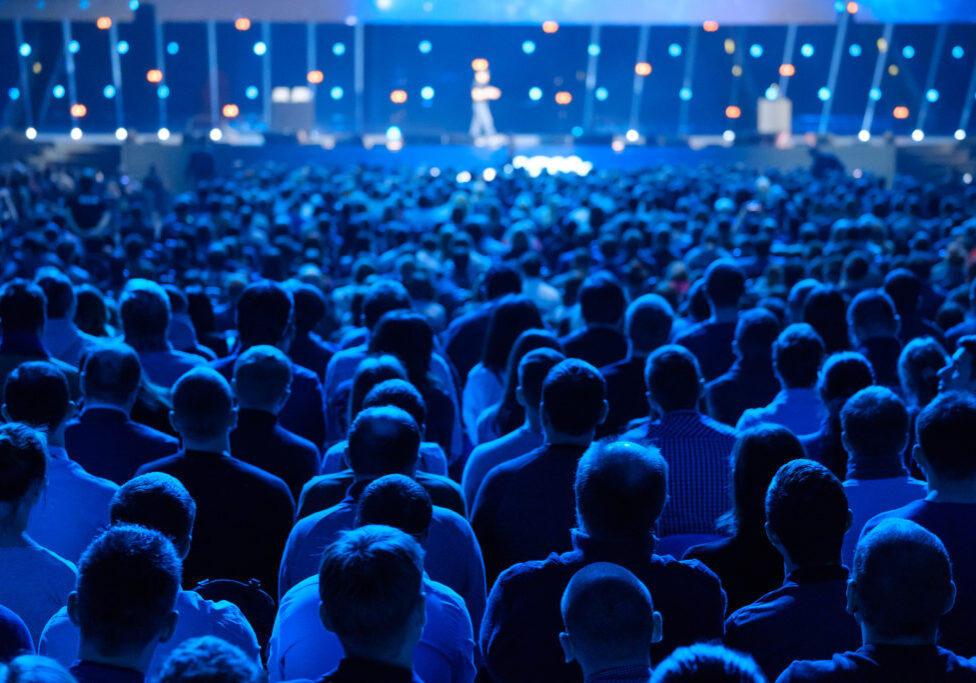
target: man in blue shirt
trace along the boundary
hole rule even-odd
[[[840,563],[840,548],[851,517],[842,485],[828,469],[810,460],[793,460],[780,468],[770,484],[766,498],[767,536],[783,557],[786,579],[781,587],[733,613],[726,622],[725,642],[730,648],[751,654],[770,680],[774,680],[793,660],[823,658],[840,651],[856,648],[860,642],[860,633],[855,622],[847,612],[845,595],[848,572]]]
[[[563,626],[560,611],[560,599],[573,574],[584,566],[597,562],[610,562],[630,570],[655,597],[655,608],[661,613],[664,625],[662,641],[651,646],[651,660],[658,662],[679,646],[722,637],[726,600],[718,578],[699,561],[678,561],[669,556],[656,556],[654,530],[666,501],[668,466],[656,449],[620,442],[595,444],[580,460],[575,480],[575,500],[579,527],[573,532],[573,551],[513,566],[501,575],[492,590],[479,638],[487,669],[495,682],[582,681],[582,673],[575,664],[567,664],[557,637]]]

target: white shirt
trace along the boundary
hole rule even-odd
[[[479,362],[470,371],[464,386],[462,399],[464,427],[472,443],[477,443],[477,426],[478,418],[485,409],[501,401],[503,397],[504,389],[501,378],[487,368]]]
[[[790,388],[781,390],[769,404],[761,408],[746,409],[740,418],[735,429],[740,432],[763,423],[782,425],[791,430],[797,437],[817,432],[821,429],[822,421],[827,414],[817,390],[810,388]]]
[[[31,545],[0,548],[0,603],[14,612],[25,622],[36,643],[49,618],[67,603],[68,596],[75,587],[77,573],[74,564],[33,542]]]
[[[844,489],[852,515],[852,522],[844,537],[841,558],[844,565],[851,567],[856,547],[863,528],[869,520],[878,514],[899,508],[911,502],[925,497],[927,492],[925,483],[907,476],[894,478],[854,480],[850,479],[843,482]]]

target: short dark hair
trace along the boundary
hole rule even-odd
[[[76,301],[73,286],[70,279],[56,268],[48,266],[40,268],[35,276],[35,281],[45,294],[46,302],[46,317],[52,319],[67,318],[71,313]]]
[[[181,580],[181,563],[172,543],[160,532],[133,525],[113,525],[95,539],[81,557],[78,568],[77,590],[77,619],[82,638],[93,643],[98,652],[108,656],[117,656],[135,649],[142,649],[158,634],[173,611]]]
[[[3,400],[10,418],[15,421],[23,422],[37,428],[52,431],[66,418],[71,399],[68,382],[64,374],[58,367],[47,361],[29,361],[19,365],[7,376],[4,386]]]
[[[146,279],[136,278],[127,282],[121,296],[119,310],[126,342],[138,350],[145,345],[150,345],[165,340],[171,317],[171,311],[169,298],[165,290],[159,284]]]
[[[511,349],[518,338],[524,331],[544,327],[538,308],[529,298],[521,295],[506,295],[497,302],[492,311],[484,340],[481,361],[484,366],[500,373],[504,371]]]
[[[249,347],[239,354],[233,365],[236,393],[242,404],[249,405],[271,404],[280,399],[290,387],[292,380],[292,371],[291,362],[284,352],[273,346],[261,344]]]
[[[293,295],[295,327],[298,332],[305,333],[314,329],[326,314],[327,308],[325,297],[319,288],[310,284],[302,282],[291,282],[288,287]]]
[[[805,451],[799,439],[786,427],[770,424],[763,424],[740,432],[733,447],[731,457],[731,490],[734,508],[731,521],[735,531],[757,531],[765,521],[765,503],[766,493],[774,476],[781,466],[793,460],[806,458]]]
[[[433,515],[433,505],[430,496],[424,487],[409,477],[399,474],[391,474],[376,479],[365,488],[360,496],[357,507],[356,520],[356,527],[374,524],[391,526],[407,533],[419,541],[426,537]]]
[[[408,413],[394,406],[383,406],[362,409],[352,424],[349,431],[347,461],[357,475],[377,475],[409,473],[416,464],[421,440],[420,429],[416,422]]]
[[[906,268],[896,268],[889,272],[885,277],[883,285],[884,291],[890,298],[898,314],[904,316],[914,314],[918,309],[921,293],[921,284],[919,278],[910,270]]]
[[[542,398],[542,388],[546,377],[550,370],[565,359],[565,355],[556,350],[548,348],[538,348],[526,353],[519,362],[518,375],[523,397],[526,403],[538,407]]]
[[[172,410],[179,420],[182,429],[192,436],[199,437],[208,437],[217,435],[226,422],[234,408],[233,395],[230,385],[217,371],[207,367],[197,367],[190,370],[180,377],[174,385],[172,392]]]
[[[47,455],[43,439],[40,434],[26,425],[15,422],[0,424],[0,503],[17,503],[35,488],[39,494],[39,486],[44,480],[46,473]]]
[[[918,406],[923,406],[930,402],[938,393],[939,380],[938,373],[950,360],[940,343],[929,337],[911,339],[901,351],[898,361],[898,373],[902,391],[909,401]]]
[[[265,280],[247,285],[236,304],[236,319],[237,329],[241,344],[245,348],[261,344],[278,345],[286,335],[293,320],[293,301],[291,293],[279,283],[269,280]]]
[[[384,314],[374,327],[368,343],[369,353],[388,353],[397,357],[406,369],[410,381],[416,386],[423,386],[427,384],[434,344],[434,337],[431,325],[424,316],[408,310],[395,310]]]
[[[861,353],[846,351],[831,354],[823,364],[820,370],[818,380],[818,390],[823,401],[827,403],[841,399],[845,400],[861,389],[873,385],[874,381],[874,372],[869,360]]]
[[[859,601],[858,616],[884,637],[900,637],[925,635],[936,628],[952,594],[952,571],[949,556],[941,540],[935,535],[912,521],[900,519],[885,519],[860,539],[855,552],[851,576]]]
[[[238,647],[215,636],[203,636],[186,640],[173,649],[164,662],[155,680],[156,683],[264,683],[267,679],[267,675],[262,668]]]
[[[561,610],[564,626],[575,644],[612,661],[646,651],[654,632],[653,605],[652,598],[646,586],[626,568],[607,562],[595,562],[580,569],[571,578],[562,595]]]
[[[371,284],[363,297],[362,308],[363,322],[368,329],[372,330],[383,316],[390,311],[410,308],[411,302],[408,292],[402,284],[396,281],[387,279],[377,281]]]
[[[848,502],[841,482],[823,465],[809,459],[799,459],[787,463],[778,470],[769,486],[765,503],[767,521],[794,563],[800,565],[839,561],[844,534],[848,525]]]
[[[732,308],[737,306],[745,291],[745,277],[742,271],[735,262],[729,259],[718,259],[710,264],[704,273],[704,292],[709,301],[717,308]]]
[[[637,539],[648,536],[653,530],[664,508],[667,498],[668,466],[657,448],[622,442],[597,442],[588,449],[578,463],[574,487],[579,525],[588,533],[598,537]]]
[[[888,295],[882,290],[872,289],[874,290],[865,290],[857,294],[847,307],[847,320],[850,331],[854,332],[859,328],[870,334],[884,335],[897,333],[898,327],[897,313],[894,304]]]
[[[819,285],[811,290],[805,299],[803,309],[803,322],[810,324],[821,337],[827,350],[831,352],[847,349],[851,346],[845,317],[846,303],[843,294],[837,289],[830,285]]]
[[[485,299],[490,301],[508,294],[519,294],[522,289],[521,277],[517,269],[507,264],[495,264],[486,271],[483,277],[482,285]]]
[[[604,415],[606,383],[599,371],[592,365],[582,360],[570,358],[562,361],[551,369],[544,380],[542,391],[541,410],[547,417],[551,426],[561,433],[573,435],[583,435],[595,429]]]
[[[953,479],[970,479],[976,476],[976,441],[973,437],[973,426],[976,422],[976,397],[967,392],[946,392],[938,396],[920,412],[916,421],[916,437],[925,459],[938,474]]]
[[[319,575],[319,591],[322,605],[335,633],[344,644],[352,643],[370,649],[388,647],[396,644],[422,593],[423,568],[423,551],[418,543],[405,532],[387,526],[369,525],[348,531],[324,550]]]
[[[188,551],[196,514],[196,503],[182,483],[171,475],[160,472],[152,472],[135,477],[124,484],[114,494],[109,506],[110,519],[113,524],[134,524],[159,531],[169,538],[182,558]]]
[[[671,334],[674,318],[674,312],[670,303],[662,296],[655,294],[644,294],[631,302],[627,309],[625,318],[627,335],[634,349],[643,352],[649,352],[666,343]]]
[[[718,645],[700,643],[676,649],[654,669],[652,683],[682,683],[686,682],[731,683],[765,683],[766,679],[753,659],[747,654],[740,653]]]
[[[701,384],[702,376],[698,361],[692,352],[682,346],[672,344],[660,347],[650,354],[646,360],[644,375],[646,387],[652,401],[658,404],[663,411],[695,409],[701,393]]]
[[[872,386],[859,391],[846,401],[841,411],[841,425],[848,445],[853,452],[860,456],[900,456],[908,442],[909,416],[904,403],[894,392],[884,387]]]
[[[367,408],[389,405],[402,409],[413,417],[422,432],[426,424],[427,410],[426,405],[422,395],[415,387],[406,380],[398,379],[384,380],[372,388],[363,400],[362,407]]]
[[[786,327],[777,338],[773,348],[774,362],[777,373],[787,388],[802,388],[816,386],[818,372],[825,353],[824,343],[813,327],[805,323],[795,323]]]
[[[23,279],[16,279],[7,283],[0,291],[0,321],[5,332],[16,331],[37,332],[43,327],[46,317],[46,298],[44,292],[38,285]]]
[[[142,376],[142,367],[137,353],[128,345],[115,342],[105,342],[93,348],[86,356],[81,377],[81,387],[83,395],[89,399],[95,399],[115,405],[123,405],[129,402],[138,392]]]
[[[353,377],[349,397],[349,416],[350,422],[361,411],[364,399],[372,388],[384,381],[391,379],[408,380],[406,370],[401,362],[395,356],[387,354],[374,357],[367,357],[360,361]]]
[[[735,329],[735,340],[741,357],[762,357],[768,360],[771,355],[771,351],[780,331],[780,326],[778,318],[766,308],[753,308],[740,314]]]
[[[585,279],[579,289],[578,298],[583,319],[588,323],[618,324],[623,316],[627,303],[623,288],[611,274],[605,271],[601,271],[590,275]]]

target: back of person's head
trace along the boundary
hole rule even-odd
[[[878,337],[893,337],[897,335],[899,327],[899,321],[894,304],[887,294],[882,290],[865,290],[856,295],[849,305],[847,312],[847,319],[849,331],[853,338],[861,342]]]
[[[825,353],[824,343],[813,327],[805,323],[795,323],[785,328],[778,336],[773,347],[774,363],[777,374],[786,388],[813,388],[817,382],[818,372]]]
[[[909,418],[904,402],[892,391],[884,387],[872,386],[859,391],[846,401],[841,413],[842,438],[846,449],[852,456],[875,458],[890,456],[900,457],[908,442]]]
[[[607,562],[595,562],[584,567],[575,573],[564,590],[561,600],[561,611],[565,632],[560,634],[560,641],[567,658],[573,658],[589,668],[607,668],[615,663],[629,663],[640,657],[647,657],[649,644],[660,640],[661,615],[654,611],[652,598],[646,586],[626,568]]]
[[[293,297],[294,307],[294,316],[296,331],[303,334],[313,330],[325,316],[327,310],[325,297],[318,287],[302,282],[293,282],[289,287]]]
[[[798,459],[787,463],[778,470],[769,486],[765,502],[768,533],[772,542],[798,566],[839,562],[843,537],[851,521],[847,499],[841,483],[826,467],[812,460]]]
[[[433,514],[433,505],[430,496],[424,487],[409,477],[398,474],[391,474],[379,478],[370,483],[361,494],[357,505],[356,526],[381,525],[393,527],[411,535],[416,540],[422,543],[427,535]]]
[[[482,282],[482,287],[484,298],[490,301],[509,294],[519,294],[522,290],[521,277],[517,269],[507,264],[495,264],[485,272]]]
[[[115,406],[127,406],[133,402],[138,392],[142,376],[142,370],[138,355],[129,345],[115,342],[106,342],[93,348],[85,359],[81,376],[81,389],[87,403],[101,402]]]
[[[529,298],[521,295],[507,295],[500,299],[492,311],[484,341],[481,360],[482,364],[489,369],[499,373],[505,369],[509,354],[516,340],[525,330],[544,328],[541,317],[537,307]]]
[[[400,282],[392,280],[378,280],[370,285],[363,299],[362,308],[363,323],[368,329],[372,330],[383,316],[390,311],[410,308],[411,303],[409,295],[406,289]]]
[[[872,366],[866,357],[859,353],[853,352],[839,352],[829,356],[823,364],[820,370],[818,380],[818,390],[823,401],[828,404],[834,401],[845,400],[858,391],[874,384],[874,374]]]
[[[855,552],[848,593],[848,608],[859,622],[869,625],[877,635],[888,638],[934,637],[941,617],[951,608],[955,597],[955,588],[949,556],[942,542],[937,536],[912,521],[899,519],[886,519],[860,538]]]
[[[418,639],[424,621],[423,576],[423,549],[408,533],[387,526],[367,525],[347,532],[324,550],[319,575],[322,623],[339,637],[347,656],[400,651],[404,644]]]
[[[375,386],[384,381],[392,379],[408,380],[407,373],[403,365],[395,356],[385,354],[377,357],[368,357],[360,361],[353,379],[350,394],[349,412],[350,420],[354,419],[361,409],[365,397]]]
[[[812,326],[821,337],[828,352],[834,352],[849,349],[849,338],[846,321],[846,304],[843,294],[837,289],[828,285],[818,285],[807,296],[804,303],[802,321]]]
[[[29,361],[19,365],[6,377],[3,393],[3,411],[8,419],[28,424],[36,428],[52,432],[67,418],[72,407],[69,386],[64,374],[58,367],[46,361]]]
[[[915,314],[919,306],[921,291],[921,284],[917,276],[910,270],[906,268],[896,268],[888,273],[884,280],[883,289],[892,302],[898,315],[903,317]]]
[[[820,284],[816,279],[810,278],[805,278],[795,283],[790,290],[787,301],[789,308],[791,322],[799,322],[803,321],[803,311],[806,300],[811,291]]]
[[[721,646],[702,643],[678,648],[655,668],[650,683],[766,683],[766,679],[753,659],[748,655],[731,650]]]
[[[256,345],[245,350],[236,359],[234,365],[234,389],[242,407],[268,410],[280,407],[287,396],[292,380],[291,361],[279,348],[268,345]]]
[[[112,657],[140,653],[156,639],[163,641],[171,635],[176,622],[175,603],[181,580],[181,562],[171,542],[160,532],[133,525],[113,525],[96,537],[80,558],[76,590],[69,598],[68,609],[71,620],[79,627],[82,645],[90,647],[103,656]]]
[[[505,434],[517,428],[523,423],[525,416],[523,407],[518,401],[519,369],[522,358],[527,354],[535,349],[546,348],[562,353],[563,349],[562,345],[553,333],[543,329],[529,329],[520,334],[514,343],[510,352],[506,363],[503,394],[498,406],[495,418],[501,434]]]
[[[973,437],[973,427],[976,423],[976,397],[967,392],[946,392],[938,396],[920,412],[916,421],[916,433],[917,445],[932,474],[951,480],[968,481],[976,478],[976,441]]]
[[[138,350],[144,347],[151,348],[165,341],[171,318],[170,300],[166,292],[158,283],[144,279],[138,278],[127,281],[120,299],[119,311],[126,342]]]
[[[236,304],[236,319],[237,329],[241,344],[245,348],[259,344],[279,345],[288,338],[293,322],[293,302],[291,293],[281,284],[270,280],[265,280],[247,285]]]
[[[362,405],[362,409],[385,406],[393,406],[405,411],[413,418],[422,432],[425,428],[427,408],[422,395],[415,387],[406,380],[396,379],[391,379],[382,382],[373,387],[364,399]]]
[[[41,331],[44,326],[46,315],[46,298],[42,289],[37,285],[28,281],[19,279],[8,282],[0,291],[0,323],[5,332],[22,332],[37,333]]]
[[[779,425],[763,424],[739,433],[731,454],[732,471],[731,484],[734,530],[741,534],[761,533],[765,520],[765,499],[769,485],[777,471],[786,463],[806,457],[804,447],[791,430]]]
[[[685,347],[673,344],[660,347],[649,355],[646,362],[644,376],[649,399],[664,412],[695,409],[702,390],[702,376],[697,358]]]
[[[578,523],[583,531],[594,537],[614,539],[632,539],[637,542],[649,539],[663,510],[667,500],[668,467],[657,448],[622,442],[598,442],[592,445],[578,462],[575,489]]]
[[[0,683],[77,683],[75,677],[57,661],[45,656],[25,654],[17,657],[6,663],[0,664]]]
[[[37,432],[26,425],[14,422],[0,424],[0,504],[15,506],[22,501],[34,502],[40,495],[46,476],[47,455],[43,437]]]
[[[750,359],[755,358],[766,359],[767,364],[772,352],[773,346],[780,332],[780,326],[777,317],[771,312],[764,308],[754,308],[740,314],[735,331],[735,343],[740,357]]]
[[[135,477],[124,484],[114,493],[109,507],[110,519],[113,524],[132,524],[159,531],[170,539],[179,555],[184,558],[189,550],[196,513],[196,503],[182,483],[171,475],[160,472],[153,472]]]
[[[711,263],[706,270],[704,276],[704,292],[709,301],[715,309],[727,309],[736,308],[745,291],[745,277],[742,271],[731,259],[719,259]]]
[[[239,648],[218,637],[209,635],[186,640],[171,651],[162,666],[154,683],[266,683],[267,675],[262,668]]]
[[[214,370],[206,367],[197,367],[189,371],[177,380],[172,390],[172,410],[174,426],[183,438],[213,438],[230,431],[235,423],[234,397],[230,386],[223,376]]]
[[[939,343],[930,337],[911,339],[901,351],[898,362],[898,373],[902,392],[913,405],[920,406],[926,405],[937,395],[939,387],[939,371],[947,365],[949,358]]]
[[[371,353],[388,353],[397,357],[406,369],[410,381],[419,387],[426,384],[431,362],[431,356],[434,346],[433,331],[429,322],[424,316],[408,310],[395,310],[384,314],[375,326],[370,337],[368,348]]]
[[[69,318],[73,316],[76,303],[74,290],[71,280],[60,271],[53,267],[43,267],[35,274],[35,282],[43,290],[46,300],[46,318],[51,319]]]
[[[358,477],[366,478],[382,476],[388,474],[411,474],[416,464],[422,436],[417,422],[406,412],[394,406],[382,406],[362,409],[349,429],[347,461]]]
[[[626,297],[622,287],[610,273],[600,271],[589,276],[583,281],[578,293],[581,313],[586,324],[596,324],[617,325],[623,316],[626,306]]]
[[[551,369],[544,380],[542,391],[541,410],[544,419],[553,430],[565,435],[582,436],[594,430],[606,418],[607,404],[605,400],[606,382],[598,370],[590,364],[582,360],[570,358],[562,361]]]
[[[626,311],[625,323],[627,336],[630,341],[633,351],[639,354],[647,354],[667,342],[670,336],[674,319],[674,312],[670,303],[662,296],[655,294],[645,294],[632,301]]]
[[[519,378],[519,387],[524,405],[538,410],[542,397],[542,389],[544,381],[550,370],[565,359],[564,355],[558,351],[547,348],[539,348],[531,351],[524,355],[519,364],[518,374]]]

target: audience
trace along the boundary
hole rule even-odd
[[[719,646],[706,644],[698,644],[678,649],[656,668],[650,683],[766,683],[766,679],[750,657]]]
[[[184,641],[170,653],[159,674],[155,679],[156,683],[247,683],[266,683],[267,675],[254,659],[248,656],[237,647],[219,638],[211,636],[202,636]]]
[[[740,300],[745,292],[745,277],[737,265],[729,259],[721,259],[710,263],[703,277],[703,287],[709,310],[709,316],[704,320],[675,335],[675,342],[689,349],[697,357],[705,381],[711,381],[729,370],[735,360],[732,349],[739,311]]]
[[[43,292],[46,300],[46,318],[42,339],[44,347],[53,357],[75,368],[79,367],[81,360],[97,346],[98,340],[93,336],[81,331],[74,322],[77,306],[76,296],[72,282],[65,274],[52,267],[42,267],[35,276],[35,281]]]
[[[874,368],[877,384],[896,390],[900,389],[897,370],[898,360],[902,345],[899,339],[900,320],[893,303],[884,291],[876,290],[868,290],[859,293],[850,303],[847,310],[847,319],[854,350],[864,355]]]
[[[599,368],[616,362],[626,357],[628,352],[628,340],[620,330],[621,324],[627,304],[623,290],[612,275],[606,272],[599,272],[585,278],[578,292],[578,300],[584,325],[583,329],[560,339],[567,356],[581,359]]]

